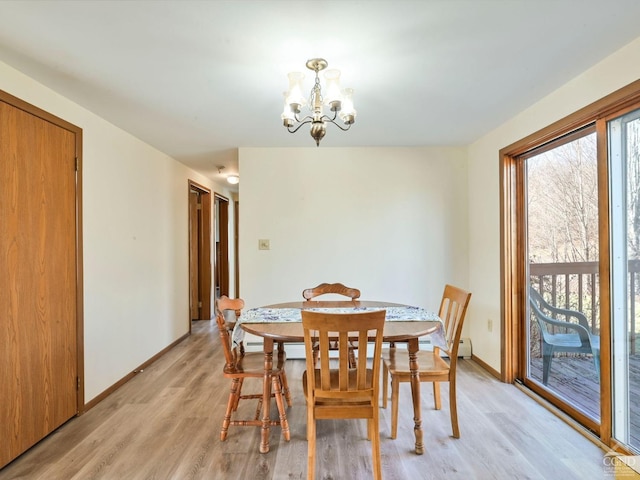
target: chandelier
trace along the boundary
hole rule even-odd
[[[319,76],[319,72],[327,68],[328,62],[320,57],[306,61],[307,68],[315,72],[315,83],[307,100],[302,93],[302,82],[304,75],[300,72],[292,72],[288,74],[289,84],[289,90],[284,93],[285,99],[284,109],[281,117],[284,125],[290,133],[296,133],[304,124],[311,124],[310,133],[316,142],[317,147],[325,135],[327,123],[332,123],[342,130],[347,131],[355,121],[356,111],[353,106],[353,90],[349,88],[340,90],[340,71],[335,69],[328,69],[324,75],[326,82],[326,92],[323,97]],[[301,108],[306,105],[311,113],[300,119]],[[325,105],[332,112],[332,116],[324,114]],[[336,122],[338,114],[346,128]]]

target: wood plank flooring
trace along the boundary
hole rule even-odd
[[[0,471],[0,480],[175,479],[306,479],[306,413],[300,378],[305,366],[303,360],[289,360],[286,368],[295,404],[287,411],[292,435],[289,443],[282,439],[279,428],[272,428],[271,452],[259,454],[260,430],[255,427],[231,427],[227,441],[220,443],[219,434],[230,383],[221,376],[223,359],[215,322],[194,322],[192,335],[87,413],[72,420]],[[602,464],[605,452],[512,385],[500,383],[471,360],[459,362],[458,404],[461,439],[452,439],[447,397],[449,388],[443,385],[443,410],[434,411],[431,384],[422,384],[423,420],[425,455],[413,454],[414,439],[409,384],[402,384],[398,439],[390,439],[390,409],[381,409],[381,445],[384,479],[560,479],[564,480],[609,479]],[[364,421],[319,421],[317,447],[318,479],[371,479],[371,452]],[[255,407],[253,401],[245,401],[239,409],[250,416]],[[247,382],[243,390],[253,387]]]

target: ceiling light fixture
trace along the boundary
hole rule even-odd
[[[289,90],[284,93],[285,99],[284,109],[281,117],[284,125],[291,134],[298,131],[302,125],[311,124],[310,134],[316,142],[317,147],[325,135],[327,122],[334,124],[343,131],[347,131],[355,121],[356,113],[353,104],[353,90],[349,88],[340,90],[340,71],[335,69],[327,70],[324,75],[326,82],[326,92],[323,98],[319,77],[319,72],[327,68],[328,62],[321,58],[307,60],[306,67],[315,72],[315,82],[308,99],[308,104],[302,93],[302,82],[304,75],[300,72],[292,72],[288,74],[289,82]],[[302,108],[306,104],[312,114],[302,118],[298,117]],[[328,107],[334,113],[332,117],[323,113],[323,105]],[[340,117],[346,128],[335,121],[339,113]]]
[[[226,181],[230,184],[234,185],[238,184],[240,180],[238,174],[228,174],[230,175],[226,175]],[[222,170],[224,170],[226,166],[217,166],[218,172],[221,176],[222,174]]]

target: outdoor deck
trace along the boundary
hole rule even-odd
[[[593,418],[600,419],[600,411],[599,384],[595,371],[592,356],[582,355],[579,356],[554,357],[549,376],[548,387],[556,392]],[[632,355],[629,363],[630,373],[630,396],[629,400],[631,444],[636,448],[640,448],[640,355]],[[531,363],[531,377],[542,383],[542,358],[532,358]]]

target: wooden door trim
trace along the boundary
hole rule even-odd
[[[83,163],[82,158],[83,132],[81,128],[42,109],[4,91],[0,89],[0,101],[19,109],[53,124],[74,134],[75,142],[76,168],[76,188],[75,195],[76,217],[76,230],[75,234],[76,242],[76,340],[76,358],[77,390],[76,399],[78,416],[86,410],[84,402],[84,319],[83,314],[84,310],[83,295],[83,275],[82,196],[82,171]]]

